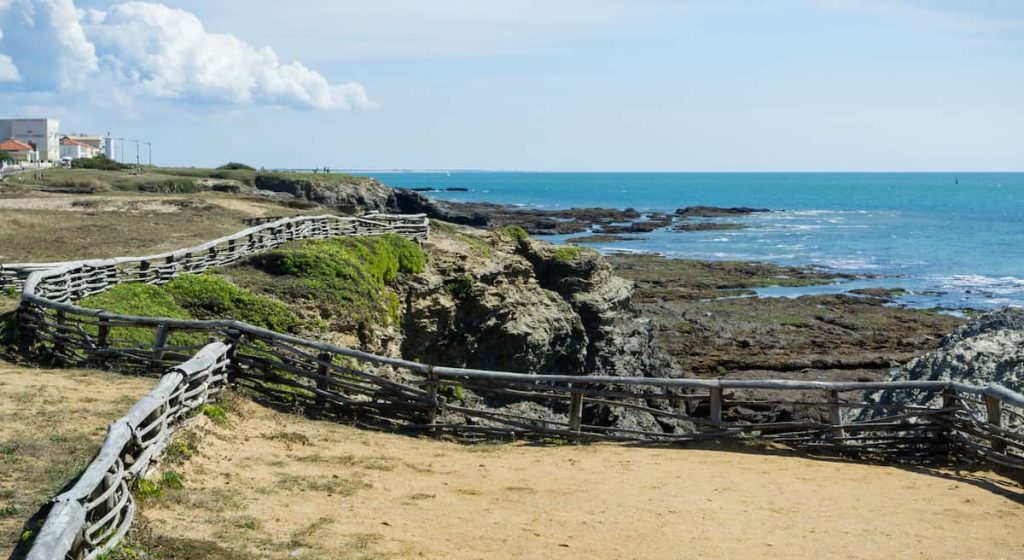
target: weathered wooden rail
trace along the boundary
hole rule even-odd
[[[93,558],[115,546],[128,531],[135,512],[135,502],[131,492],[133,482],[145,476],[154,459],[164,450],[176,428],[195,410],[216,397],[226,384],[228,346],[222,343],[213,343],[204,348],[191,359],[169,370],[153,390],[134,405],[125,416],[111,424],[101,449],[72,487],[52,500],[50,510],[27,556],[27,560],[47,560]]]
[[[360,218],[324,216],[278,220],[193,248],[155,256],[62,263],[30,274],[24,284],[19,320],[26,350],[41,352],[62,364],[154,372],[189,359],[198,351],[209,352],[208,340],[223,341],[223,364],[230,383],[265,400],[319,416],[344,418],[379,427],[487,437],[535,437],[571,440],[650,441],[676,443],[732,438],[753,438],[780,442],[812,450],[923,464],[963,459],[1024,471],[1024,396],[996,385],[985,387],[942,381],[847,383],[781,380],[727,380],[682,378],[540,375],[443,367],[382,356],[275,332],[232,320],[198,321],[122,315],[76,306],[75,301],[125,282],[164,283],[179,274],[198,272],[233,262],[292,240],[390,233],[424,239],[430,226],[424,217],[374,215]],[[781,405],[807,412],[789,419],[758,420],[757,412]],[[626,411],[641,412],[652,421],[630,424],[620,420]]]

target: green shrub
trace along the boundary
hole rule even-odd
[[[298,318],[282,303],[237,286],[221,276],[208,273],[196,275],[185,275],[175,278],[164,287],[176,303],[193,317],[199,319],[217,319],[230,318],[274,331],[285,332],[294,328],[298,323]]]
[[[124,283],[116,286],[108,291],[82,299],[79,304],[83,307],[106,310],[112,313],[151,317],[159,317],[175,319],[189,319],[193,318],[189,312],[176,302],[172,294],[164,287],[140,283]],[[122,339],[136,343],[151,344],[154,339],[154,329],[146,327],[115,327],[110,330],[110,339]],[[172,346],[198,344],[204,341],[205,337],[198,333],[173,332],[167,341]]]
[[[202,408],[202,413],[209,418],[216,426],[225,427],[229,425],[229,422],[226,411],[220,406],[215,404],[204,404]]]
[[[142,478],[136,484],[136,491],[139,498],[144,500],[161,497],[163,494],[163,489],[159,483],[148,479]]]
[[[499,232],[520,244],[528,240],[530,236],[525,229],[517,225],[511,225],[500,229]]]
[[[184,484],[180,474],[174,471],[166,471],[161,475],[160,484],[163,488],[174,490],[180,490],[184,488]]]
[[[556,250],[553,256],[554,260],[562,262],[571,262],[579,259],[584,252],[584,249],[576,246],[564,246],[566,247],[561,247]]]
[[[238,170],[257,171],[254,167],[242,163],[236,162],[230,162],[215,168],[218,170],[224,171],[225,170]]]
[[[71,161],[72,168],[79,169],[95,169],[111,171],[126,169],[128,166],[123,165],[103,154],[99,154],[91,158],[80,158]]]
[[[251,264],[271,274],[287,278],[273,284],[269,289],[282,298],[309,302],[315,305],[322,315],[356,324],[399,322],[401,301],[388,287],[402,273],[414,273],[423,271],[427,257],[419,245],[401,236],[390,234],[384,236],[368,238],[344,238],[296,243],[252,258]]]

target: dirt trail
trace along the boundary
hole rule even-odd
[[[815,460],[787,455],[607,445],[552,447],[520,445],[467,446],[381,433],[283,415],[244,401],[226,429],[201,421],[193,428],[205,432],[198,455],[180,468],[187,488],[179,493],[143,506],[143,516],[158,538],[189,537],[193,546],[215,543],[227,550],[210,558],[365,558],[784,558],[789,560],[835,558],[1011,559],[1024,555],[1024,488],[992,473],[912,472],[897,468]]]

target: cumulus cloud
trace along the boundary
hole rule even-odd
[[[21,81],[20,73],[10,57],[6,55],[0,54],[0,82],[17,82]]]
[[[282,62],[273,50],[267,47],[258,48],[233,35],[210,33],[193,13],[156,3],[130,0],[104,11],[78,9],[72,0],[0,0],[0,16],[14,6],[31,32],[21,32],[17,38],[26,43],[8,51],[15,55],[6,68],[4,56],[0,54],[0,81],[6,76],[21,79],[13,62],[20,59],[19,50],[30,58],[28,38],[38,43],[45,37],[55,46],[57,55],[56,76],[33,76],[32,85],[45,88],[48,84],[61,91],[81,91],[98,84],[114,88],[114,96],[143,97],[182,100],[191,102],[258,103],[330,110],[369,107],[371,103],[362,87],[355,83],[331,83],[321,74],[298,62]],[[52,72],[53,65],[46,64],[44,71]]]

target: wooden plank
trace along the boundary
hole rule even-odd
[[[579,432],[582,424],[582,420],[584,399],[584,395],[574,390],[571,395],[571,400],[569,416],[570,422],[570,431]]]
[[[834,439],[841,440],[847,435],[843,427],[842,409],[840,405],[840,399],[839,392],[835,390],[828,391],[828,400],[831,405],[830,416],[830,421],[833,427],[832,434]]]
[[[709,418],[713,424],[722,424],[723,420],[723,391],[721,387],[710,387],[710,409]]]
[[[1002,427],[1002,401],[996,396],[985,394],[985,400],[988,423],[997,428]],[[990,443],[993,450],[997,453],[1004,453],[1006,450],[1006,442],[999,438],[991,438]]]

